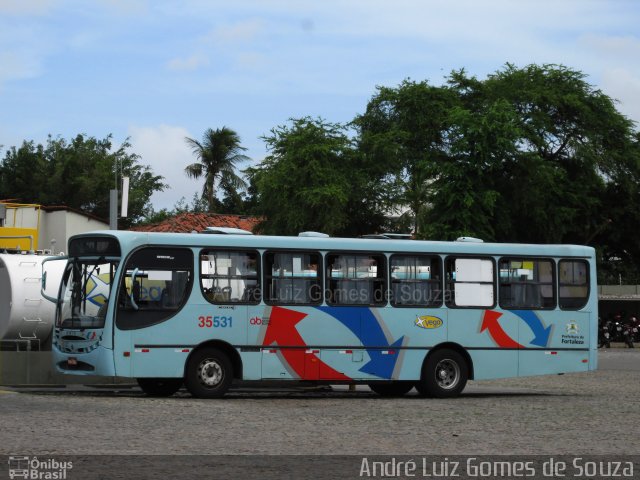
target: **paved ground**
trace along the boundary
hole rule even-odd
[[[0,454],[20,453],[37,455],[70,454],[81,455],[104,454],[315,454],[392,455],[519,454],[527,455],[636,454],[640,451],[640,349],[600,351],[600,371],[591,373],[478,382],[471,382],[461,397],[453,400],[432,400],[419,398],[413,393],[401,399],[380,398],[361,386],[355,393],[342,389],[332,392],[279,390],[272,391],[238,390],[221,400],[197,400],[182,392],[170,399],[145,398],[138,389],[103,390],[83,387],[63,390],[0,389]]]

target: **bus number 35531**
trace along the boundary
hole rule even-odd
[[[221,328],[232,327],[232,317],[222,316],[198,316],[198,326],[201,328]]]

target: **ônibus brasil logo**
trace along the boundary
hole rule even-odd
[[[20,456],[10,456],[8,461],[9,467],[9,475],[10,479],[20,478],[34,480],[63,480],[67,479],[67,471],[73,468],[72,461],[61,461],[50,458],[41,460],[36,457]]]

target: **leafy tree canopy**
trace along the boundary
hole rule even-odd
[[[402,180],[396,202],[410,209],[418,237],[449,241],[461,235],[477,236],[489,241],[592,244],[601,251],[601,271],[613,276],[622,264],[632,263],[636,272],[640,270],[640,243],[628,228],[640,221],[640,137],[631,121],[618,112],[612,99],[588,83],[583,73],[560,65],[531,65],[521,68],[509,64],[481,81],[462,70],[452,72],[443,86],[435,87],[423,82],[405,81],[396,88],[379,88],[369,103],[365,113],[355,119],[362,154],[380,165],[388,165],[387,172]]]
[[[130,177],[129,206],[129,216],[118,221],[121,229],[143,218],[151,196],[156,191],[161,191],[166,187],[161,176],[154,175],[149,166],[139,164],[139,156],[126,150],[131,146],[127,139],[116,149],[112,149],[112,135],[99,139],[82,135],[78,135],[69,141],[49,136],[45,145],[25,140],[20,147],[12,147],[6,151],[4,159],[0,163],[0,197],[26,203],[36,203],[46,205],[64,205],[81,210],[105,219],[109,219],[109,191],[115,187],[115,173]]]
[[[271,130],[271,135],[264,137],[270,153],[259,166],[246,170],[256,193],[256,213],[265,216],[267,220],[261,227],[263,232],[295,235],[304,230],[313,230],[335,235],[351,235],[362,233],[381,224],[384,220],[379,199],[374,198],[377,194],[370,184],[372,176],[366,171],[369,167],[358,154],[345,126],[307,117],[290,121],[290,125],[277,127]]]
[[[356,117],[352,125],[359,131],[358,150],[371,165],[369,169],[374,173],[384,176],[388,183],[385,187],[393,197],[392,202],[399,206],[409,207],[413,218],[413,230],[422,231],[420,221],[428,205],[430,184],[438,173],[440,161],[446,157],[445,135],[449,126],[451,110],[458,105],[458,99],[453,91],[448,88],[432,86],[427,81],[417,82],[407,79],[398,88],[378,87],[377,92],[369,102],[365,113]]]

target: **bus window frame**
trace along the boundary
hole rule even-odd
[[[591,296],[591,264],[590,259],[579,257],[559,257],[557,264],[557,287],[558,291],[557,304],[559,309],[563,311],[579,311],[585,308],[589,303]],[[561,286],[560,277],[560,265],[563,261],[576,262],[583,262],[586,266],[586,283],[587,291],[584,302],[580,307],[575,307],[569,308],[561,306],[561,301],[560,290]],[[564,286],[570,286],[573,284],[564,284]]]
[[[445,292],[444,265],[444,260],[442,255],[436,254],[422,253],[407,252],[403,253],[391,253],[387,259],[388,275],[387,294],[389,301],[389,305],[393,308],[442,308],[444,304]],[[440,301],[436,304],[395,304],[392,298],[392,289],[391,287],[394,282],[392,275],[391,268],[394,257],[408,257],[437,258],[439,261],[439,270],[440,280],[437,281],[440,287]],[[436,283],[436,281],[428,280],[431,283]],[[397,280],[401,283],[403,281]]]
[[[322,272],[324,272],[325,259],[321,250],[291,249],[279,248],[277,249],[267,249],[262,252],[262,261],[263,267],[262,276],[261,299],[265,305],[272,306],[292,306],[296,307],[305,306],[320,306],[325,303],[324,286],[324,276]],[[320,289],[320,297],[318,301],[309,303],[288,302],[284,302],[268,300],[265,292],[268,284],[267,280],[280,277],[275,277],[268,272],[266,255],[271,254],[288,254],[293,255],[297,253],[303,255],[317,255],[319,259],[317,274],[315,278],[318,280],[318,285]],[[283,278],[299,279],[310,278],[312,277],[292,276]]]
[[[359,250],[331,250],[324,253],[324,270],[323,277],[324,281],[323,292],[324,302],[327,306],[338,307],[368,307],[383,308],[389,305],[389,252],[383,250],[379,250],[375,252]],[[328,257],[332,255],[363,256],[380,256],[383,261],[382,269],[383,273],[382,277],[367,277],[369,278],[382,279],[383,283],[383,300],[379,303],[337,303],[330,301],[327,295],[330,288],[329,263]]]
[[[547,311],[556,310],[559,304],[558,273],[557,274],[558,262],[557,263],[554,258],[548,257],[525,256],[503,256],[498,258],[498,268],[497,272],[498,282],[498,296],[497,301],[501,309],[509,311],[518,310],[536,310]],[[512,261],[510,260],[551,261],[552,284],[551,282],[554,304],[550,307],[509,307],[503,306],[500,294],[501,294],[502,282],[500,276],[500,263],[503,261]],[[541,284],[533,282],[528,284]],[[541,285],[549,285],[547,282]]]
[[[445,254],[443,262],[443,275],[444,289],[443,293],[444,305],[447,309],[476,310],[481,309],[485,310],[494,309],[498,305],[497,276],[497,264],[495,256],[472,254]],[[476,305],[472,306],[459,306],[455,304],[455,290],[449,290],[446,276],[447,272],[447,262],[451,259],[459,259],[468,259],[491,260],[493,267],[493,277],[492,281],[493,289],[493,304],[489,306],[480,306]],[[490,282],[459,282],[462,283],[480,283],[487,284]],[[455,285],[456,281],[452,281],[452,285]],[[450,296],[451,300],[447,301]]]
[[[229,247],[200,247],[198,254],[198,280],[202,297],[209,303],[213,305],[228,305],[251,306],[260,305],[263,299],[263,294],[262,290],[263,286],[262,281],[262,257],[261,253],[258,249]],[[231,301],[227,302],[217,301],[208,297],[204,290],[203,284],[202,261],[201,257],[207,252],[212,252],[210,251],[227,252],[248,252],[256,254],[256,274],[257,290],[259,293],[259,297],[257,301],[236,301],[238,302]],[[241,279],[251,277],[238,277]]]
[[[118,268],[122,268],[121,273],[117,279],[118,284],[117,288],[113,320],[115,327],[121,331],[130,331],[143,329],[169,321],[181,313],[188,304],[191,297],[193,295],[196,272],[195,267],[195,254],[192,247],[182,245],[146,244],[130,251],[128,255],[122,261]],[[176,250],[182,250],[187,251],[191,254],[192,258],[189,281],[185,287],[185,294],[182,301],[172,314],[150,323],[145,324],[141,326],[132,326],[121,324],[124,320],[120,318],[121,311],[126,311],[121,309],[119,302],[122,288],[126,293],[127,266],[132,257],[143,250],[155,250],[153,249]],[[138,312],[141,310],[134,310]]]

